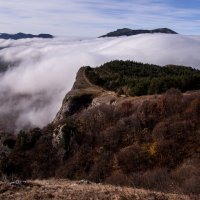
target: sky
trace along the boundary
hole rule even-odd
[[[119,28],[146,29],[151,29],[165,27],[170,28],[179,33],[187,35],[200,35],[200,0],[100,0],[33,0],[0,0],[0,32],[13,33],[21,32],[37,34],[42,33],[49,33],[58,36],[70,36],[93,37],[99,36]]]

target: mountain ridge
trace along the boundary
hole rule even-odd
[[[4,33],[0,33],[0,39],[11,39],[16,40],[23,39],[36,38],[40,38],[47,39],[54,38],[54,36],[49,34],[44,34],[42,33],[38,35],[31,34],[27,34],[20,32],[19,33],[13,34]]]
[[[125,36],[129,36],[141,34],[150,33],[156,33],[173,34],[179,34],[174,31],[168,28],[160,28],[151,30],[143,29],[135,29],[137,30],[127,28],[124,28],[120,29],[115,30],[117,31],[110,32],[105,35],[100,36],[100,38],[103,37],[114,37]]]

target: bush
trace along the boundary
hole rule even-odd
[[[130,186],[131,184],[128,176],[122,172],[120,171],[115,171],[117,172],[113,172],[107,179],[106,177],[105,183],[119,186],[126,186],[124,185]]]
[[[172,172],[172,176],[176,181],[181,188],[182,190],[182,192],[189,194],[200,194],[200,187],[198,183],[200,182],[200,167],[199,160],[197,159],[189,159],[184,162],[183,162],[181,166],[179,166],[176,170]]]
[[[151,164],[151,160],[150,160],[148,152],[143,148],[136,144],[129,147],[127,147],[123,149],[119,152],[117,157],[118,159],[119,165],[125,174],[128,173],[135,171],[138,171],[147,169]]]
[[[15,147],[16,141],[15,139],[9,138],[7,139],[5,139],[3,143],[3,145],[9,147],[7,148],[13,149]]]
[[[146,172],[132,173],[130,177],[132,187],[133,186],[139,188],[143,188],[153,190],[161,191],[163,192],[178,193],[180,192],[180,188],[179,187],[171,177],[171,176],[167,169],[165,168],[158,168],[151,170],[147,170]]]

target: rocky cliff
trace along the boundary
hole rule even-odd
[[[76,80],[70,92],[67,93],[63,101],[61,109],[60,109],[55,118],[53,121],[53,124],[55,124],[60,121],[64,119],[68,116],[70,116],[84,108],[87,108],[92,102],[95,97],[99,96],[105,92],[102,88],[92,84],[87,78],[85,72],[85,70],[88,68],[86,67],[81,67],[77,73]]]

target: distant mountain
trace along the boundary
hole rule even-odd
[[[115,31],[109,33],[105,35],[99,37],[111,37],[126,36],[136,35],[140,34],[149,33],[158,33],[173,34],[177,34],[176,32],[170,29],[166,28],[162,28],[151,30],[141,30],[143,29],[136,30],[125,28],[121,29],[118,29]]]
[[[11,39],[16,40],[21,39],[36,38],[46,38],[44,39],[50,38],[54,38],[54,36],[49,34],[42,34],[36,35],[30,34],[20,33],[14,34],[0,33],[0,39]]]

